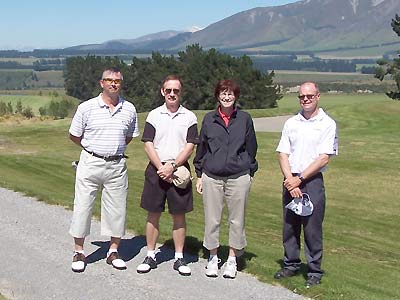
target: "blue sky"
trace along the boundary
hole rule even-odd
[[[184,30],[195,26],[203,28],[209,25],[239,12],[256,7],[277,6],[295,2],[299,0],[182,0],[175,1],[151,0],[107,0],[35,0],[14,0],[12,1],[2,1],[1,6],[0,25],[2,29],[2,35],[0,39],[0,50],[9,49],[30,50],[34,48],[60,48],[82,44],[99,43],[114,39],[129,39],[166,30]]]

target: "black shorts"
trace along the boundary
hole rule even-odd
[[[176,186],[161,179],[157,173],[157,170],[150,162],[145,171],[145,178],[143,191],[141,199],[141,207],[150,212],[159,213],[165,211],[165,205],[166,199],[168,204],[168,210],[170,214],[181,214],[189,212],[193,210],[193,201],[192,182],[190,181],[187,187],[184,189],[177,188]],[[185,165],[190,171],[189,165],[185,164]]]

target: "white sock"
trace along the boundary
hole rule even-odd
[[[107,254],[107,258],[111,253],[115,252],[119,252],[118,251],[117,249],[109,249]]]
[[[74,250],[74,255],[77,253],[84,254],[84,250],[81,250],[77,251],[79,250]]]
[[[227,262],[231,262],[236,263],[236,257],[234,256],[228,256],[228,258]]]
[[[175,260],[180,259],[178,258],[183,258],[183,253],[179,252],[175,252]]]
[[[147,256],[152,258],[155,259],[155,250],[148,250],[147,252]]]
[[[216,259],[214,260],[218,260],[218,256],[216,255],[210,255],[209,260],[210,261]]]

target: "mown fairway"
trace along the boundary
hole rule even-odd
[[[248,244],[245,255],[247,263],[246,271],[256,275],[259,279],[270,283],[281,284],[297,292],[316,299],[399,299],[398,282],[400,278],[400,243],[398,239],[400,201],[396,191],[400,166],[399,146],[400,142],[398,131],[400,127],[400,103],[390,100],[383,95],[322,95],[320,104],[337,121],[339,130],[339,156],[332,160],[325,175],[327,198],[327,207],[324,228],[324,238],[325,248],[323,264],[326,273],[321,286],[309,290],[305,289],[303,275],[279,282],[273,279],[274,272],[279,268],[282,256],[281,235],[281,176],[275,152],[280,133],[257,133],[259,145],[258,158],[260,165],[253,184],[247,212],[247,228]],[[79,157],[79,148],[67,139],[70,119],[53,121],[43,121],[33,120],[16,123],[0,123],[0,186],[20,191],[52,204],[56,204],[71,208],[73,199],[74,172],[70,163]],[[139,206],[140,196],[143,184],[143,175],[147,160],[140,139],[135,139],[127,151],[130,182],[128,227],[138,234],[143,234],[146,214]],[[188,215],[188,251],[193,251],[202,256],[203,215],[201,198],[196,195],[194,212]],[[293,94],[281,100],[278,109],[250,111],[256,117],[296,113],[298,104]],[[170,243],[171,219],[166,213],[162,218],[160,241]],[[227,252],[227,224],[225,220],[221,234],[224,259]],[[146,114],[140,114],[140,125],[142,130]],[[200,119],[205,112],[199,112]]]

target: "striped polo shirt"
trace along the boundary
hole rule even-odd
[[[72,120],[69,132],[72,136],[82,137],[81,145],[87,150],[103,156],[123,155],[126,148],[126,137],[135,137],[139,135],[137,113],[133,104],[120,97],[118,103],[115,107],[112,113],[109,108],[104,102],[102,98],[102,93],[98,96],[88,100],[80,104]]]
[[[197,118],[194,113],[182,106],[174,113],[169,112],[165,104],[153,110],[149,113],[147,117],[142,139],[143,142],[151,141],[161,161],[175,160],[179,153],[183,150],[187,143],[198,144]]]

